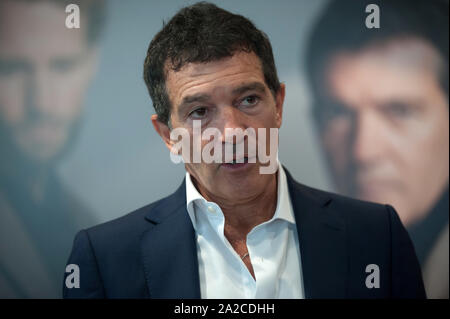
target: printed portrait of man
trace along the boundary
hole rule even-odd
[[[96,69],[98,38],[104,13],[102,1],[78,1],[80,12],[80,28],[68,29],[65,23],[67,16],[65,9],[70,1],[31,1],[1,0],[0,5],[0,239],[0,298],[55,298],[61,296],[60,284],[74,235],[78,229],[94,224],[95,219],[87,207],[71,193],[56,174],[56,168],[73,146],[81,126],[85,94]]]
[[[394,0],[390,1],[331,1],[324,9],[311,33],[305,61],[314,97],[313,114],[331,177],[339,193],[365,200],[393,205],[409,232],[422,267],[428,298],[448,298],[448,223],[449,195],[448,186],[449,168],[448,37],[448,1],[408,1]],[[370,28],[365,25],[370,12],[365,10],[367,4],[376,4],[379,9],[379,28]]]

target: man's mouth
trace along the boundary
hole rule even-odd
[[[248,157],[243,157],[245,158],[237,159],[236,158],[231,161],[225,164],[230,164],[234,165],[237,164],[248,163]]]
[[[223,167],[230,169],[235,169],[242,168],[248,165],[249,161],[248,157],[243,157],[245,158],[238,159],[234,159],[229,162],[225,163],[222,164]]]

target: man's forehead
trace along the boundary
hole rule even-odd
[[[368,48],[359,52],[349,52],[336,55],[329,65],[326,78],[328,89],[336,99],[353,100],[353,104],[358,105],[355,101],[369,100],[380,101],[418,99],[428,92],[430,86],[439,87],[437,75],[435,71],[440,58],[435,51],[424,43],[417,40],[408,40],[410,41],[399,42],[377,48]]]
[[[4,57],[11,56],[15,58],[33,56],[37,54],[42,56],[58,54],[72,54],[78,52],[86,46],[83,29],[69,29],[65,27],[66,14],[64,8],[64,6],[50,1],[2,1],[0,4],[0,44],[1,52]]]
[[[189,88],[210,84],[226,84],[220,80],[235,80],[239,81],[239,78],[250,77],[252,81],[259,80],[263,81],[264,78],[260,60],[254,53],[238,52],[232,56],[204,63],[189,63],[183,66],[180,70],[176,71],[168,67],[166,69],[166,79],[168,91],[178,95],[180,90],[184,91]]]
[[[249,53],[245,52],[238,52],[231,56],[206,62],[195,62],[187,63],[178,70],[174,70],[169,60],[165,65],[166,79],[170,80],[184,78],[193,78],[210,75],[212,76],[229,71],[236,71],[240,70],[245,71],[261,71],[262,69],[260,60],[258,56],[252,52]]]
[[[388,68],[405,72],[424,72],[422,73],[437,72],[442,66],[442,59],[436,49],[424,40],[417,38],[395,38],[384,43],[371,45],[357,51],[341,51],[334,55],[330,61],[329,70],[334,71],[341,66],[345,65],[354,67],[357,66],[361,69],[368,68],[382,68],[387,70]]]

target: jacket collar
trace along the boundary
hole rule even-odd
[[[195,233],[186,210],[185,183],[184,180],[182,184],[174,194],[156,203],[145,217],[153,226],[143,234],[141,241],[141,251],[145,275],[150,294],[150,298],[178,298],[195,299],[200,298],[200,287],[198,269],[197,249],[196,244]]]
[[[145,273],[151,298],[200,298],[200,287],[198,269],[197,248],[195,232],[186,209],[186,187],[184,181],[175,193],[156,203],[145,217],[153,225],[143,236],[141,240],[141,247]],[[345,298],[346,293],[347,263],[347,254],[345,242],[345,224],[343,218],[331,208],[332,197],[327,193],[310,188],[296,182],[285,168],[290,196],[295,216],[300,248],[303,280],[306,298]]]

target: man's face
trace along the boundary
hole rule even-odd
[[[92,72],[94,56],[93,50],[88,49],[82,22],[81,29],[66,29],[65,24],[66,14],[63,6],[51,2],[31,1],[1,1],[0,6],[0,126],[5,137],[22,156],[34,162],[45,163],[57,156],[73,132],[74,125],[79,118],[84,94]]]
[[[448,98],[441,88],[436,75],[439,67],[439,56],[427,43],[410,39],[392,43],[383,47],[369,48],[357,53],[344,53],[336,55],[328,68],[327,79],[329,99],[325,102],[332,114],[322,128],[322,140],[334,179],[340,191],[349,195],[372,201],[392,204],[397,210],[403,222],[407,225],[420,219],[434,204],[448,183],[449,165],[449,111]]]
[[[166,86],[172,105],[170,122],[173,128],[185,128],[193,140],[193,120],[200,120],[202,133],[206,128],[217,128],[223,137],[221,145],[225,148],[225,128],[245,130],[252,127],[256,131],[260,128],[279,128],[282,120],[282,108],[284,97],[284,86],[281,87],[275,99],[265,82],[260,60],[254,53],[239,52],[231,57],[208,63],[189,63],[176,72],[169,69],[167,75]],[[260,194],[274,175],[260,174],[259,169],[261,165],[257,159],[256,163],[235,166],[218,163],[186,163],[186,169],[195,179],[200,190],[206,197],[211,193],[216,198],[222,198],[247,199],[253,195]],[[169,132],[167,126],[154,120],[155,126],[164,139],[170,150],[172,145],[168,136]],[[210,140],[203,140],[199,142],[202,149]],[[266,133],[266,150],[269,150],[269,139]]]

